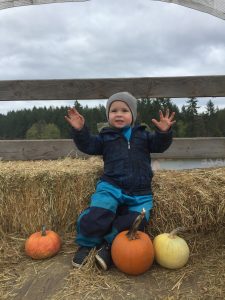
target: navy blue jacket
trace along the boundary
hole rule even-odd
[[[87,127],[85,126],[80,130],[72,129],[72,137],[79,150],[90,155],[102,155],[104,162],[104,172],[101,179],[106,181],[122,189],[124,193],[131,195],[142,195],[151,193],[151,182],[153,175],[151,163],[150,153],[160,153],[165,151],[170,145],[172,141],[172,131],[164,132],[156,131],[153,133],[146,131],[146,126],[136,125],[132,130],[130,141],[128,142],[120,129],[116,129],[107,127],[102,129],[99,135],[91,135]]]

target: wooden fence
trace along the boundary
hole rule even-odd
[[[75,146],[72,140],[8,140],[2,140],[0,143],[0,159],[5,160],[34,160],[55,159],[69,157],[75,158],[76,157],[87,157],[87,155],[82,154]],[[161,154],[152,154],[152,158],[181,159],[217,159],[217,158],[225,160],[225,138],[175,138],[168,150]]]
[[[179,77],[162,77],[140,78],[84,79],[47,80],[20,80],[0,81],[0,100],[8,101],[29,100],[59,100],[78,99],[76,100],[106,99],[114,93],[121,91],[128,91],[138,98],[143,97],[171,97],[175,98],[190,97],[225,97],[225,75],[221,76],[201,76]]]
[[[128,78],[88,79],[39,80],[10,80],[0,81],[0,101],[12,101],[35,100],[83,100],[106,99],[114,93],[121,91],[128,91],[138,98],[144,97],[153,98],[165,97],[176,98],[205,97],[225,97],[225,75],[219,76],[197,76],[175,77]],[[68,156],[74,157],[83,155],[74,147],[72,140],[42,140],[30,141],[20,140],[12,141],[2,140],[0,143],[0,159],[5,160],[24,160],[47,159],[55,159]],[[225,138],[197,138],[193,139],[175,139],[172,145],[167,151],[162,154],[154,154],[153,157],[160,158],[225,158]]]

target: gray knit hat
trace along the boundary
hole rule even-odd
[[[119,92],[117,93],[112,95],[108,100],[106,106],[106,112],[107,120],[109,115],[109,111],[111,104],[115,101],[122,101],[126,103],[130,109],[132,114],[133,119],[132,120],[132,124],[133,126],[136,120],[137,114],[137,99],[132,95],[128,92]]]

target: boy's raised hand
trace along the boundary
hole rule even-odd
[[[65,118],[69,124],[73,127],[78,130],[81,130],[83,128],[85,121],[84,117],[78,113],[78,112],[75,108],[71,108],[69,109],[68,110],[68,116],[65,116]]]
[[[158,122],[156,119],[152,119],[153,124],[161,131],[165,132],[169,130],[170,128],[176,121],[174,120],[173,119],[175,115],[175,112],[172,112],[171,115],[169,109],[167,109],[165,115],[165,117],[160,109],[159,113],[160,119]]]

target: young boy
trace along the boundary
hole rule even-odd
[[[85,263],[90,250],[95,247],[98,249],[96,256],[96,261],[102,269],[107,270],[111,263],[111,255],[110,246],[113,240],[118,233],[129,228],[144,207],[147,213],[138,230],[143,230],[150,217],[150,211],[153,205],[151,186],[151,182],[153,175],[151,164],[150,153],[164,152],[170,145],[172,141],[172,135],[171,126],[173,125],[174,111],[171,116],[168,109],[165,115],[160,111],[160,120],[151,119],[157,129],[153,134],[145,130],[145,126],[135,125],[137,113],[137,100],[134,96],[127,92],[120,92],[113,95],[108,99],[106,107],[106,115],[109,123],[109,127],[103,128],[99,135],[91,135],[85,124],[84,117],[77,112],[74,108],[68,109],[68,116],[64,117],[72,127],[73,139],[79,150],[87,154],[94,155],[102,155],[104,162],[104,171],[100,180],[97,184],[96,191],[92,196],[90,206],[80,214],[77,223],[77,233],[76,242],[80,246],[74,257],[72,262],[73,266],[78,267]]]

